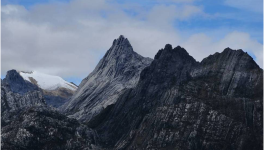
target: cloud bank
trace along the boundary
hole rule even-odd
[[[176,47],[178,45],[183,46],[196,60],[200,61],[205,57],[216,52],[221,52],[224,48],[229,47],[235,49],[243,49],[251,54],[255,55],[257,63],[262,67],[263,58],[262,55],[262,44],[251,38],[251,36],[247,33],[236,31],[228,33],[219,40],[214,40],[215,38],[203,33],[195,33],[189,36],[185,36],[183,31],[179,31],[175,26],[175,22],[187,21],[195,18],[208,19],[210,15],[203,11],[203,7],[194,5],[192,0],[187,3],[180,0],[170,0],[177,3],[168,5],[159,4],[147,9],[139,5],[130,5],[115,3],[111,1],[101,0],[94,1],[80,0],[74,0],[67,3],[59,3],[41,4],[35,5],[27,9],[20,5],[2,5],[2,76],[8,70],[12,69],[25,70],[25,71],[34,70],[54,75],[58,75],[65,78],[72,77],[84,78],[90,73],[103,55],[110,47],[114,39],[122,34],[129,39],[135,51],[144,56],[153,58],[159,49],[164,47],[165,44],[169,43]]]

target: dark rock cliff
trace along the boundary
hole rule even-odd
[[[45,107],[37,106],[29,107],[20,111],[18,115],[12,121],[2,128],[1,136],[2,136],[1,143],[2,150],[63,150],[67,149],[72,150],[89,150],[96,149],[99,147],[96,147],[98,137],[97,137],[95,132],[84,125],[80,124],[77,120],[69,118],[49,108]]]
[[[154,61],[142,71],[138,85],[134,88],[127,90],[124,94],[120,96],[115,105],[103,119],[95,127],[101,137],[105,147],[117,149],[214,149],[262,149],[263,130],[262,127],[263,123],[262,114],[263,100],[262,102],[263,72],[249,55],[241,50],[236,51],[230,49],[226,49],[221,53],[217,53],[204,59],[201,63],[196,62],[184,49],[179,46],[173,49],[171,45],[166,45],[164,49],[160,50],[155,57]]]
[[[28,81],[24,80],[16,70],[9,70],[6,75],[6,76],[3,80],[2,82],[9,85],[11,91],[15,93],[23,94],[29,91],[38,90],[40,89],[35,85],[31,83]]]

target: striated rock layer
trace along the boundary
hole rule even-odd
[[[105,111],[115,103],[117,99],[126,89],[135,87],[139,79],[140,73],[144,68],[150,64],[152,60],[149,58],[145,58],[134,52],[132,47],[129,42],[128,39],[121,35],[118,39],[114,40],[113,44],[110,49],[109,49],[91,74],[82,81],[78,89],[69,102],[68,102],[61,107],[60,110],[70,116],[84,122],[88,122],[95,116],[101,112]]]
[[[58,112],[52,107],[48,107],[44,98],[43,93],[38,90],[31,90],[28,87],[28,91],[24,93],[19,92],[15,93],[12,90],[14,85],[19,86],[22,86],[18,84],[17,85],[16,80],[12,80],[11,85],[6,82],[5,81],[1,83],[1,149],[4,150],[53,150],[76,149],[88,150],[91,149],[98,149],[97,143],[98,139],[96,132],[85,125],[81,124],[75,119],[71,119],[62,114]]]
[[[166,45],[165,48],[160,50],[155,57],[153,62],[141,72],[140,79],[136,87],[127,90],[120,96],[115,104],[108,111],[108,113],[101,113],[92,120],[93,126],[99,134],[103,142],[101,143],[104,147],[112,149],[166,149],[217,150],[224,149],[241,150],[252,149],[257,150],[262,149],[263,133],[263,100],[263,71],[254,61],[249,55],[241,50],[232,50],[228,48],[221,53],[216,53],[206,58],[200,63],[195,61],[184,49],[179,46],[173,49],[171,45]]]
[[[57,112],[46,107],[36,106],[32,107],[29,107],[20,111],[18,115],[12,121],[2,128],[1,136],[2,136],[1,144],[2,150],[63,150],[67,149],[72,150],[94,150],[98,149],[97,145],[97,137],[95,132],[84,125],[80,124],[77,120],[69,118]]]

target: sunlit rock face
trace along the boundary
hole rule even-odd
[[[187,52],[187,51],[179,46],[173,49],[171,45],[166,45],[165,48],[160,50],[155,57],[153,62],[141,72],[140,79],[137,86],[124,92],[118,99],[115,105],[111,107],[107,114],[100,115],[95,118],[93,126],[97,131],[102,140],[102,145],[109,148],[118,149],[190,149],[198,150],[203,149],[209,150],[214,149],[235,149],[240,150],[245,149],[261,149],[263,136],[263,117],[262,112],[263,103],[262,99],[263,95],[263,71],[254,61],[249,55],[241,50],[232,50],[228,48],[221,53],[217,53],[206,58],[201,62],[196,62]]]
[[[118,39],[114,40],[113,44],[100,61],[92,73],[82,81],[77,91],[69,101],[59,109],[64,113],[83,122],[89,122],[93,117],[97,115],[101,112],[106,110],[108,106],[113,105],[121,94],[123,94],[126,89],[135,87],[138,82],[140,76],[140,72],[147,66],[151,63],[152,59],[148,58],[145,58],[134,52],[132,47],[129,42],[128,39],[121,35]]]

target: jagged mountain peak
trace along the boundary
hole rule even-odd
[[[149,58],[145,58],[133,51],[133,49],[128,40],[122,35],[117,39],[115,39],[111,47],[97,65],[93,72],[88,75],[85,79],[83,79],[76,92],[69,102],[62,106],[61,110],[66,112],[76,118],[83,121],[89,121],[93,116],[98,114],[104,109],[110,105],[114,104],[116,101],[118,96],[123,93],[125,89],[134,87],[138,82],[140,75],[141,71],[153,61]]]
[[[132,69],[126,68],[126,66],[130,67],[133,66],[139,68],[141,68],[143,63],[143,65],[148,64],[153,60],[149,58],[145,58],[133,51],[133,47],[130,44],[127,38],[126,38],[122,35],[121,34],[119,38],[114,40],[113,44],[100,61],[93,72],[92,71],[91,75],[96,74],[104,75],[108,76],[112,76],[112,78],[116,78],[117,77],[128,70]],[[142,63],[137,63],[139,61]]]
[[[114,40],[113,45],[124,45],[132,47],[131,46],[131,45],[128,39],[126,38],[124,37],[126,36],[120,35],[119,38]]]
[[[173,49],[171,44],[166,44],[164,48],[164,49],[159,50],[157,54],[156,54],[154,58],[155,60],[157,59],[161,59],[158,61],[167,61],[169,58],[169,60],[174,59],[175,59],[175,60],[180,58],[181,59],[190,59],[192,61],[196,61],[193,57],[189,55],[189,54],[183,47],[179,46],[178,46],[174,48]]]
[[[120,35],[119,38],[118,38],[114,40],[112,45],[108,51],[107,52],[104,58],[112,59],[110,58],[114,57],[118,57],[120,55],[125,54],[129,54],[134,52],[132,47],[128,39],[126,38],[122,35]]]
[[[33,84],[29,82],[24,80],[22,76],[21,76],[17,70],[13,69],[8,71],[7,72],[6,76],[3,80],[3,84],[9,85],[10,86],[10,90],[15,93],[24,94],[28,92],[29,91],[38,90],[38,87]]]

